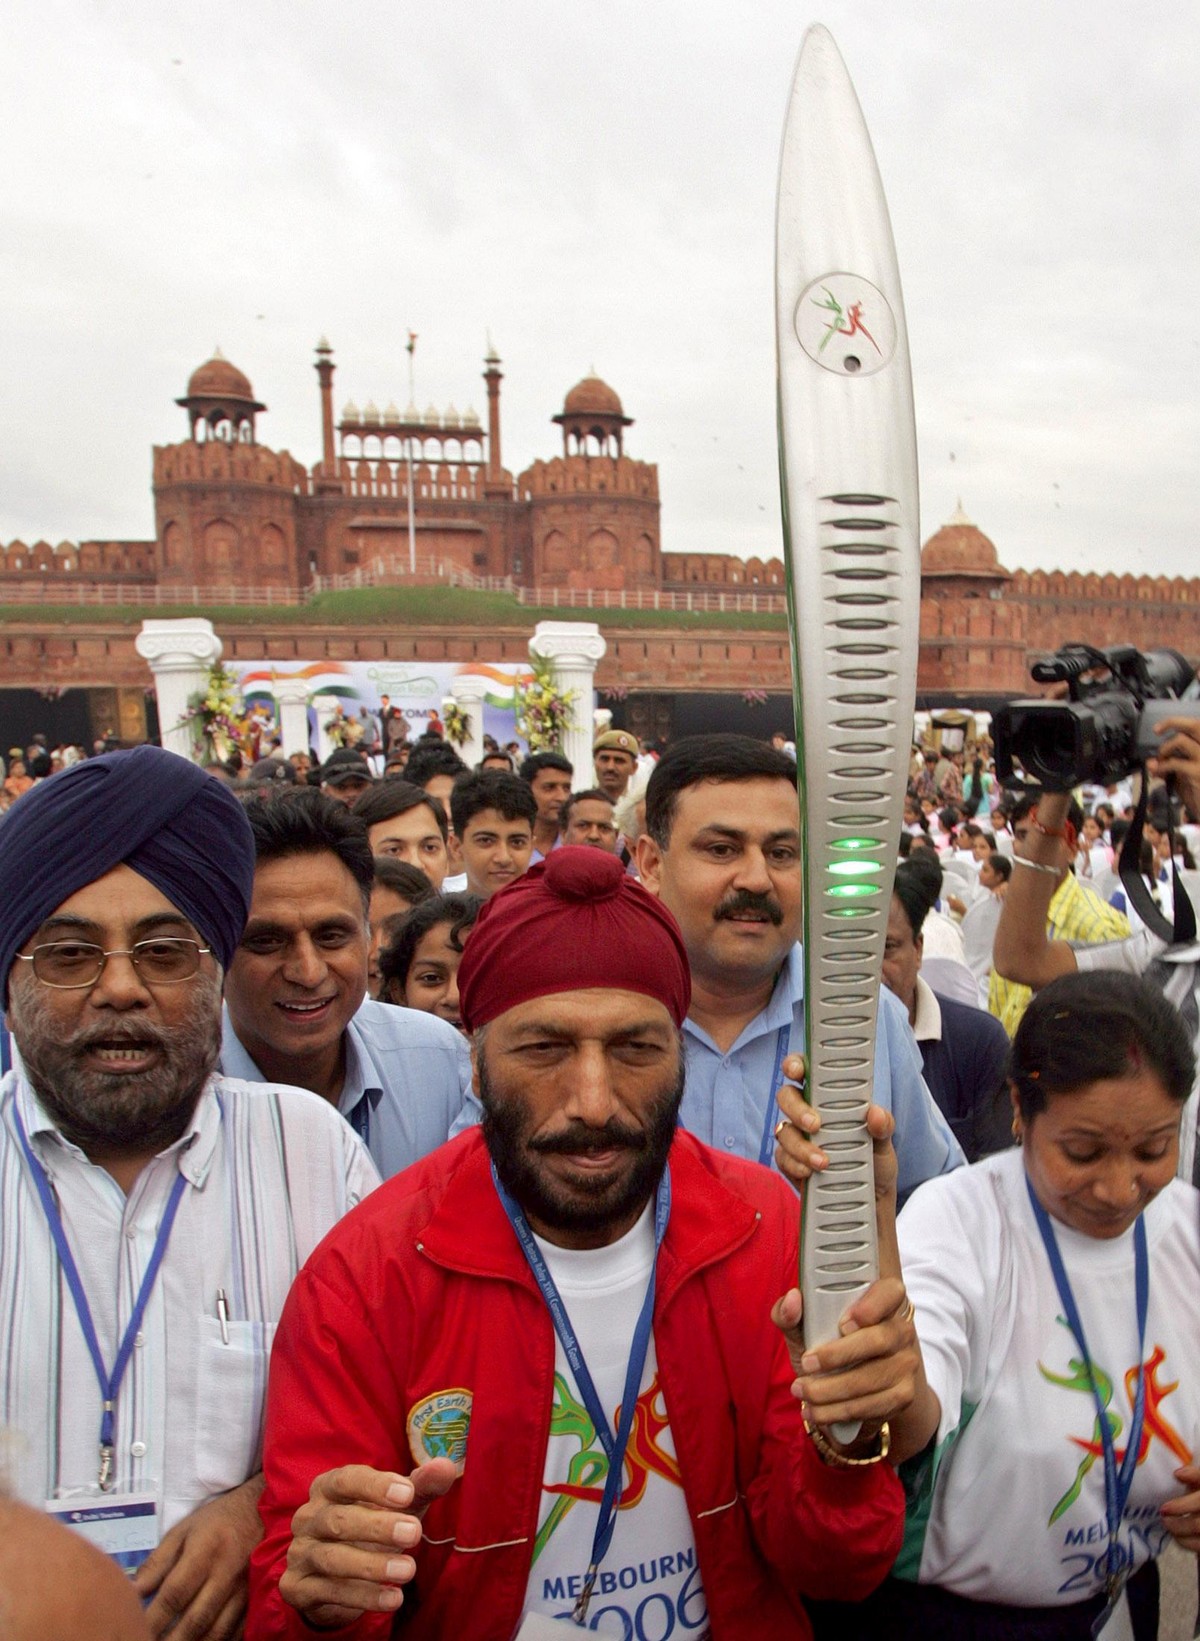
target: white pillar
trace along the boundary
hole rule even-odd
[[[148,663],[154,679],[162,747],[197,762],[198,752],[192,726],[180,722],[189,707],[190,697],[206,689],[210,669],[221,657],[223,646],[210,621],[199,617],[175,619],[149,619],[144,621],[135,640],[136,651]]]
[[[282,755],[288,757],[295,753],[309,753],[309,732],[307,712],[308,684],[303,677],[282,677],[274,679],[274,692],[278,708]]]
[[[325,725],[335,715],[340,699],[334,694],[322,694],[313,697],[312,705],[316,714],[317,725],[316,734],[316,751],[318,764],[323,764],[337,747],[326,731]]]
[[[488,687],[488,679],[478,674],[465,674],[454,677],[450,687],[453,698],[468,716],[470,729],[467,739],[464,744],[456,749],[469,767],[473,768],[484,756],[483,729],[483,717],[484,697]]]
[[[597,665],[608,647],[596,623],[543,621],[538,623],[529,644],[530,653],[549,662],[553,676],[561,689],[575,692],[571,723],[564,737],[563,752],[574,767],[573,790],[583,790],[595,785],[592,750],[593,743],[594,677]]]

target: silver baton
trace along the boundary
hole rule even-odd
[[[797,61],[783,138],[775,225],[779,449],[805,859],[804,926],[807,1098],[820,1114],[829,1167],[808,1181],[804,1194],[800,1271],[806,1343],[819,1344],[838,1335],[839,1318],[878,1274],[871,1141],[864,1122],[872,1091],[881,967],[911,746],[919,630],[920,575],[916,444],[907,338],[894,242],[872,145],[849,75],[827,29],[808,29]],[[857,1425],[833,1427],[838,1440],[852,1441]]]

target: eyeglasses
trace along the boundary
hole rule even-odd
[[[212,954],[210,950],[187,938],[168,937],[138,942],[132,948],[107,950],[95,944],[73,941],[50,942],[37,946],[31,954],[17,954],[18,960],[32,963],[34,976],[43,984],[55,989],[83,989],[92,987],[99,981],[107,959],[115,955],[128,956],[144,984],[167,985],[185,982],[198,974],[201,956]]]

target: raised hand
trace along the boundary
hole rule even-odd
[[[775,1131],[776,1145],[775,1160],[781,1172],[795,1185],[800,1186],[815,1172],[823,1171],[828,1165],[828,1157],[819,1144],[820,1116],[793,1084],[804,1082],[805,1064],[803,1056],[793,1055],[784,1060],[784,1075],[792,1079],[777,1091],[777,1100],[783,1116]],[[898,1169],[891,1138],[894,1130],[894,1118],[880,1106],[872,1105],[867,1110],[866,1121],[873,1143],[873,1158],[876,1199],[894,1196]]]
[[[1187,1491],[1164,1504],[1161,1509],[1163,1524],[1182,1548],[1194,1554],[1200,1554],[1200,1464],[1182,1466],[1174,1472],[1175,1478]]]
[[[404,1602],[403,1586],[416,1576],[415,1553],[422,1537],[421,1519],[432,1502],[447,1493],[458,1475],[452,1461],[439,1458],[416,1468],[407,1477],[354,1464],[322,1474],[312,1482],[309,1500],[297,1510],[292,1522],[293,1535],[279,1593],[314,1628],[338,1628],[369,1612],[395,1612]]]

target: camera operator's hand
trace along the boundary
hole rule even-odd
[[[1200,816],[1200,720],[1167,716],[1154,725],[1155,733],[1167,736],[1157,757],[1148,760],[1148,769],[1152,775],[1163,777],[1174,774],[1179,796],[1193,816]]]

